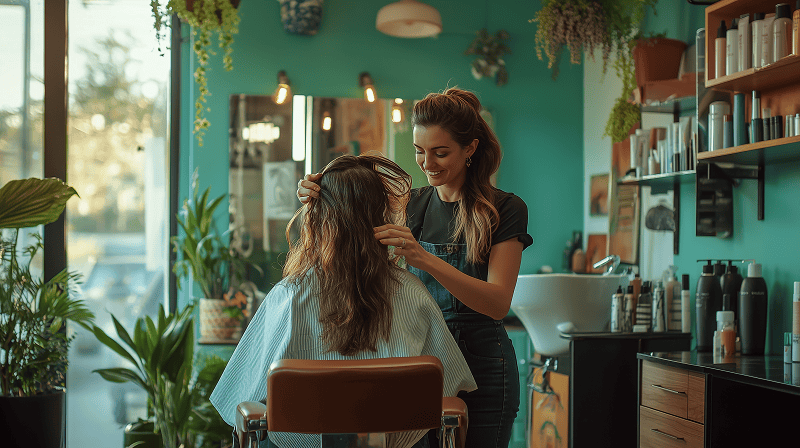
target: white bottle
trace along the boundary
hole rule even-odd
[[[749,14],[744,14],[738,18],[738,61],[739,65],[738,70],[741,71],[751,68],[752,64],[752,51],[751,46],[752,46],[750,26],[749,20],[750,16]]]
[[[610,327],[611,332],[622,332],[624,306],[623,301],[624,295],[620,285],[617,290],[612,296]]]
[[[760,66],[764,67],[774,62],[772,53],[773,41],[773,24],[775,17],[774,13],[765,16],[761,30],[761,47]]]
[[[752,64],[753,68],[757,68],[761,67],[762,28],[764,21],[764,13],[754,13],[754,19],[751,24],[751,34]]]
[[[786,3],[776,4],[776,14],[773,22],[772,47],[772,57],[773,61],[777,61],[782,58],[789,55],[792,49],[792,21],[790,17],[790,6]]]
[[[665,301],[663,283],[659,280],[653,290],[652,301],[652,331],[657,332],[662,332],[666,331],[666,324],[665,320],[666,316],[665,309]]]
[[[739,41],[738,38],[738,18],[733,18],[730,28],[727,29],[726,34],[726,70],[725,74],[729,75],[733,74],[739,70],[738,53],[739,55],[738,46]]]

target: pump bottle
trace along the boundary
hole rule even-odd
[[[665,293],[667,316],[667,330],[674,331],[681,331],[681,283],[678,281],[675,270],[675,266],[670,266],[668,280],[665,287]]]
[[[742,355],[763,355],[765,351],[768,298],[767,285],[762,276],[760,264],[753,262],[748,265],[748,275],[742,282],[739,295],[739,325]]]
[[[773,22],[772,45],[772,60],[776,61],[792,53],[792,21],[790,17],[791,11],[789,4],[786,3],[776,4],[776,9],[775,18]]]
[[[708,262],[702,269],[702,274],[698,280],[696,291],[696,324],[697,350],[700,352],[710,352],[713,348],[713,343],[714,333],[716,326],[716,312],[721,310],[722,294],[719,280],[714,275],[714,267],[711,263],[711,260],[699,260]]]
[[[723,308],[732,311],[734,314],[734,323],[737,328],[736,323],[738,320],[738,296],[743,278],[741,276],[738,272],[738,268],[732,264],[734,260],[727,260],[728,262],[727,268],[725,274],[720,279],[720,284],[722,292],[724,298],[726,294],[730,297],[730,301],[728,309],[723,299]]]
[[[691,331],[690,295],[690,278],[688,274],[683,274],[681,281],[681,332],[686,333],[690,333]]]
[[[724,20],[722,20],[718,29],[715,41],[715,50],[714,54],[716,63],[715,64],[715,71],[714,78],[719,78],[726,75],[726,40],[727,28]]]

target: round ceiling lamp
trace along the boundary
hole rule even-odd
[[[401,0],[385,6],[379,10],[376,20],[376,29],[388,35],[406,38],[419,38],[437,36],[442,30],[441,16],[437,9],[429,5],[413,0]]]

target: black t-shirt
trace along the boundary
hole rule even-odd
[[[434,187],[428,186],[412,190],[407,208],[408,224],[412,234],[417,240],[435,244],[443,244],[454,243],[451,239],[455,223],[455,216],[459,202],[445,202],[440,199]],[[523,250],[533,243],[533,239],[527,232],[528,213],[526,203],[516,195],[495,189],[494,205],[499,214],[499,222],[491,237],[492,245],[514,238],[523,243]],[[476,265],[469,264],[465,273],[473,277],[486,281],[488,276],[488,255],[487,262]],[[456,244],[464,244],[463,234],[460,239]]]

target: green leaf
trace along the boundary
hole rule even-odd
[[[135,365],[138,365],[137,361],[129,352],[113,339],[106,334],[102,329],[96,326],[93,326],[92,331],[95,336],[99,341],[118,354],[131,362]]]
[[[41,179],[37,178],[28,178],[30,179],[8,181],[0,190],[0,228],[23,228],[32,227],[53,222],[61,215],[68,199],[77,193],[73,188],[56,178]]]

